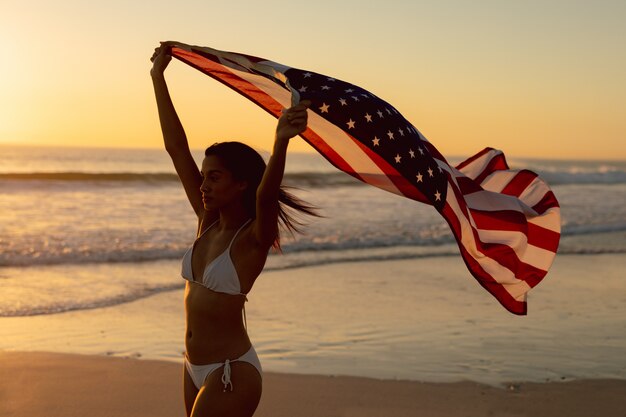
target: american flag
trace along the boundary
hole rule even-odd
[[[546,274],[556,254],[560,236],[560,210],[557,200],[547,184],[530,170],[510,170],[502,152],[489,147],[455,167],[451,166],[431,143],[391,105],[361,87],[311,71],[305,71],[253,56],[182,44],[171,48],[173,56],[228,86],[257,104],[277,118],[282,110],[305,99],[311,100],[307,130],[300,135],[334,166],[362,181],[390,192],[433,206],[448,222],[467,267],[476,280],[508,310],[514,314],[525,315],[527,311],[526,297],[529,290],[539,283]]]

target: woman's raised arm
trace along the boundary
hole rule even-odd
[[[153,81],[160,121],[165,147],[173,162],[177,173],[195,213],[200,219],[205,214],[200,189],[202,178],[199,170],[191,154],[185,132],[173,105],[165,79],[164,72],[172,58],[170,53],[171,43],[166,42],[156,49],[151,59],[153,66],[150,73]]]
[[[275,241],[278,231],[279,199],[279,191],[284,173],[287,149],[290,138],[302,133],[307,128],[307,108],[311,103],[307,100],[284,111],[283,115],[279,118],[276,133],[273,151],[260,184],[257,190],[256,212],[257,216],[254,226],[254,234],[260,246],[269,248]]]

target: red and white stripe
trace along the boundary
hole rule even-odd
[[[450,182],[444,215],[457,239],[468,268],[481,284],[489,291],[510,311],[516,314],[527,314],[526,293],[542,280],[555,258],[560,236],[560,207],[548,185],[535,174],[526,170],[510,170],[502,152],[491,148],[487,148],[450,171],[455,181]]]

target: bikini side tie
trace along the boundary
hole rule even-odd
[[[233,385],[231,379],[231,371],[230,360],[228,359],[227,358],[224,364],[224,369],[223,374],[221,380],[224,385],[223,393],[224,392],[226,392],[226,388],[230,385],[230,391],[233,391]]]

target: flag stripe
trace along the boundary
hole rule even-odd
[[[456,183],[460,190],[462,194],[466,196],[473,193],[484,191],[484,188],[479,184],[470,178],[465,176],[456,176]]]
[[[553,207],[545,211],[542,215],[528,218],[529,223],[552,231],[560,235],[560,209],[557,205],[557,207]]]
[[[476,251],[472,246],[470,242],[466,245],[463,231],[464,227],[461,222],[462,215],[457,215],[458,206],[455,210],[451,204],[446,204],[442,212],[444,218],[448,223],[457,239],[458,245],[465,263],[468,269],[481,286],[489,292],[509,311],[514,314],[523,315],[527,312],[526,302],[523,300],[517,300],[509,291],[505,285],[500,281],[496,281],[493,277],[481,264],[475,255]],[[489,258],[481,258],[485,262],[489,262]],[[467,250],[469,248],[474,250]]]
[[[548,191],[538,204],[533,205],[533,209],[539,214],[543,214],[550,209],[556,206],[558,206],[558,202],[552,191]]]
[[[514,179],[518,172],[513,170],[501,170],[493,173],[484,179],[480,185],[483,189],[494,192],[501,193],[504,188]]]
[[[274,116],[279,117],[281,111],[285,106],[276,100],[276,94],[270,95],[225,67],[212,61],[204,59],[196,54],[174,47],[172,51],[173,56],[182,61],[208,75],[249,99]]]
[[[488,212],[474,209],[470,209],[476,227],[480,229],[500,231],[513,231],[523,233],[526,235],[529,244],[533,245],[552,252],[556,252],[559,242],[560,234],[553,231],[528,222],[525,216],[521,212],[501,210],[496,212]]]
[[[456,167],[459,171],[468,172],[472,171],[471,165],[478,164],[479,166],[483,165],[479,162],[479,159],[486,158],[488,153],[494,150],[493,148],[486,148],[481,151],[475,155],[469,158],[463,162],[457,165]],[[466,174],[469,176],[471,174]],[[476,175],[472,177],[476,177]]]
[[[479,184],[483,182],[483,180],[496,171],[500,170],[504,170],[508,169],[508,165],[507,165],[503,155],[501,154],[497,154],[492,158],[484,168],[482,172],[475,178],[472,178]]]
[[[556,254],[557,252],[560,239],[560,233],[542,227],[529,222],[527,225],[528,229],[526,233],[529,244],[546,250]]]
[[[537,174],[533,172],[527,170],[523,170],[516,173],[512,180],[500,191],[503,194],[519,197],[526,188],[537,178]]]
[[[459,230],[466,230],[465,236],[471,233],[473,239],[468,239],[461,237],[463,245],[467,246],[466,242],[472,244],[472,250],[469,250],[470,253],[480,253],[482,258],[495,259],[510,272],[515,271],[515,274],[508,277],[507,279],[514,278],[518,280],[527,280],[532,283],[531,287],[536,285],[537,279],[541,279],[547,271],[539,269],[520,260],[516,252],[508,246],[499,244],[500,236],[496,242],[484,241],[481,237],[481,233],[477,230],[476,226],[469,221],[465,221],[468,223]],[[462,223],[464,218],[473,220],[473,216],[466,215],[461,213],[471,213],[471,209],[458,207],[456,215]],[[502,277],[510,275],[501,269],[497,274]],[[483,236],[487,239],[489,238],[488,233],[483,232]],[[550,267],[549,264],[540,265],[544,268]],[[510,236],[520,238],[516,234]],[[506,282],[503,278],[499,282]],[[460,203],[458,198],[454,201]],[[450,203],[453,200],[449,199]]]
[[[546,250],[537,246],[529,245],[525,234],[520,232],[503,231],[479,229],[474,229],[478,239],[481,243],[479,247],[484,254],[496,259],[504,266],[511,270],[518,279],[525,280],[539,276],[544,276],[551,263],[545,260]],[[524,252],[517,253],[510,247],[515,246],[523,245],[525,248]],[[496,257],[491,251],[499,251]]]

